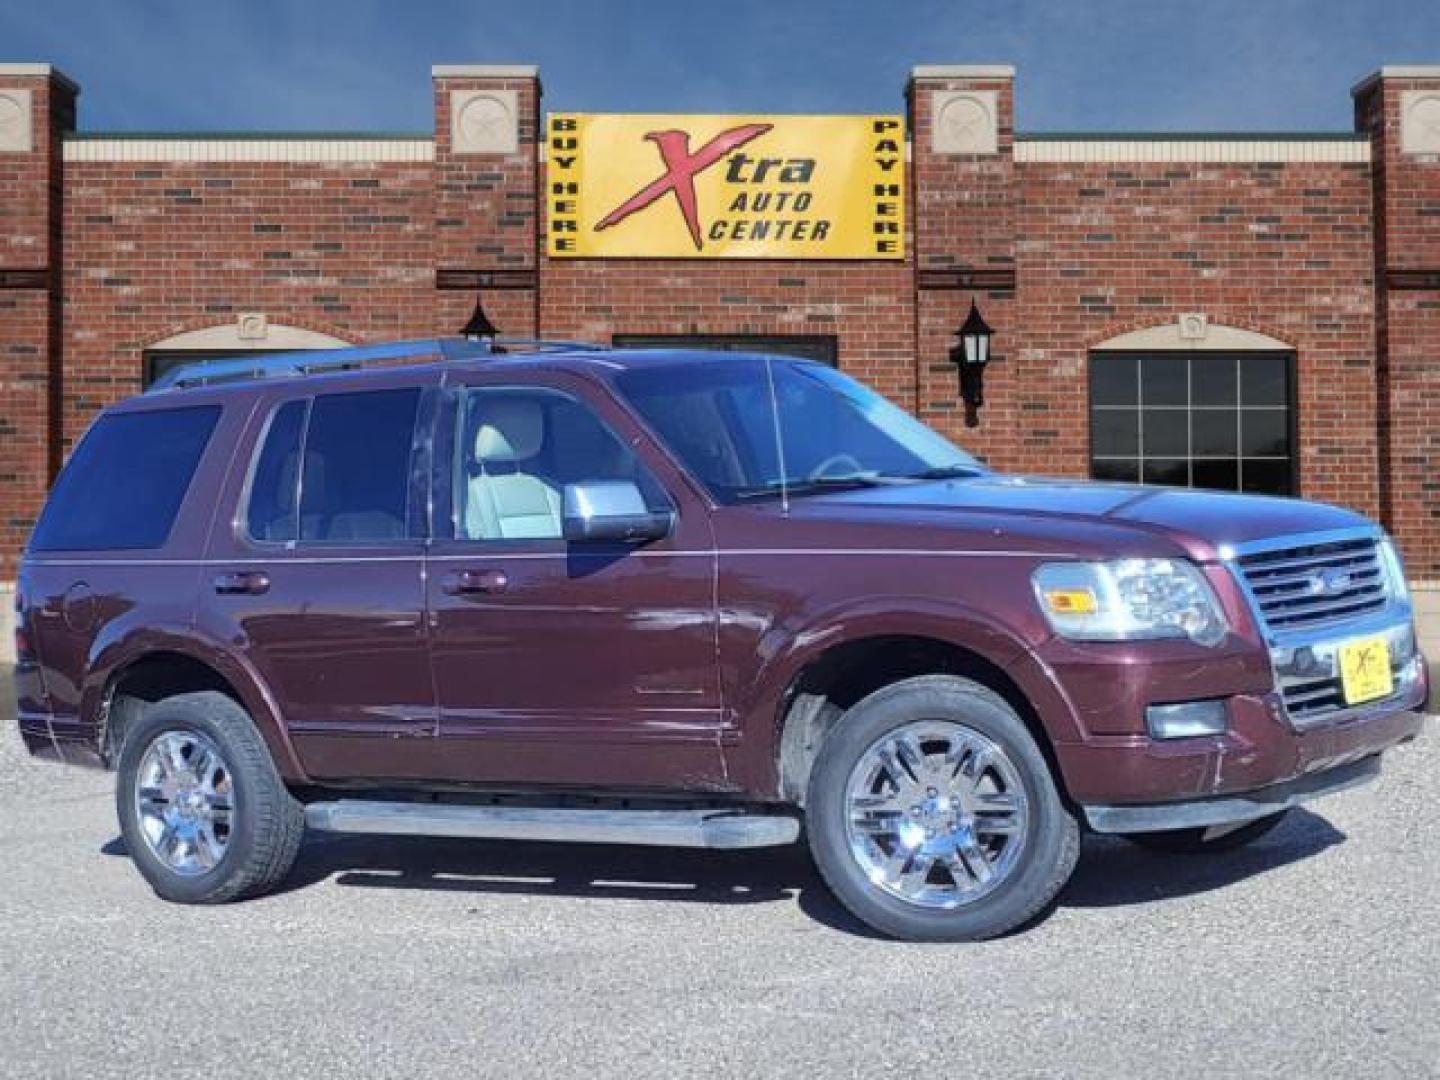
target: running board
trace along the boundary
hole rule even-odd
[[[712,809],[679,811],[487,806],[357,800],[314,802],[305,807],[307,827],[328,832],[587,843],[599,843],[717,849],[738,849],[788,845],[799,839],[799,820],[786,816],[760,816]]]

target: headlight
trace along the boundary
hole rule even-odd
[[[1203,645],[1214,646],[1223,639],[1229,627],[1209,583],[1195,566],[1183,560],[1131,558],[1107,562],[1077,562],[1044,564],[1033,575],[1034,588],[1041,607],[1055,632],[1066,638],[1087,641],[1113,641],[1184,637]]]
[[[1379,546],[1382,562],[1389,580],[1391,596],[1397,600],[1409,602],[1409,590],[1402,559],[1391,537],[1387,535],[1381,539]]]

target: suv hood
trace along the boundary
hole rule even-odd
[[[1203,562],[1213,560],[1221,546],[1289,535],[1376,526],[1361,515],[1329,505],[1304,500],[1219,492],[1034,477],[988,475],[979,477],[859,489],[823,495],[805,501],[837,508],[930,511],[951,510],[1049,520],[1064,519],[1133,527],[1166,535]]]

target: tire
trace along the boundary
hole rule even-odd
[[[928,675],[897,682],[866,697],[846,712],[823,744],[810,776],[805,823],[811,851],[822,877],[840,902],[863,923],[887,936],[912,941],[977,941],[995,937],[1025,924],[1046,909],[1070,877],[1079,854],[1079,826],[1062,799],[1043,753],[1019,715],[998,695],[974,681],[948,675]],[[920,766],[909,769],[901,762],[919,750]],[[989,867],[989,879],[970,871],[982,861]],[[948,777],[947,755],[956,756],[954,775]],[[898,748],[905,739],[915,747],[902,753]],[[936,851],[944,851],[921,873]]]
[[[1158,852],[1174,854],[1204,855],[1232,851],[1248,844],[1266,835],[1285,820],[1289,812],[1285,810],[1256,820],[1209,839],[1204,836],[1209,830],[1205,828],[1191,828],[1156,832],[1124,834],[1124,838],[1141,847]]]
[[[117,808],[123,839],[138,870],[161,898],[183,904],[215,904],[260,895],[279,885],[293,867],[304,833],[304,809],[286,788],[253,721],[235,701],[217,691],[176,695],[148,707],[127,729],[118,763]]]

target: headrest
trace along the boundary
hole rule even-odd
[[[543,407],[538,402],[521,398],[492,397],[483,402],[479,411],[480,420],[475,439],[475,458],[481,463],[503,463],[523,461],[533,457],[541,450],[544,437],[544,420]]]

